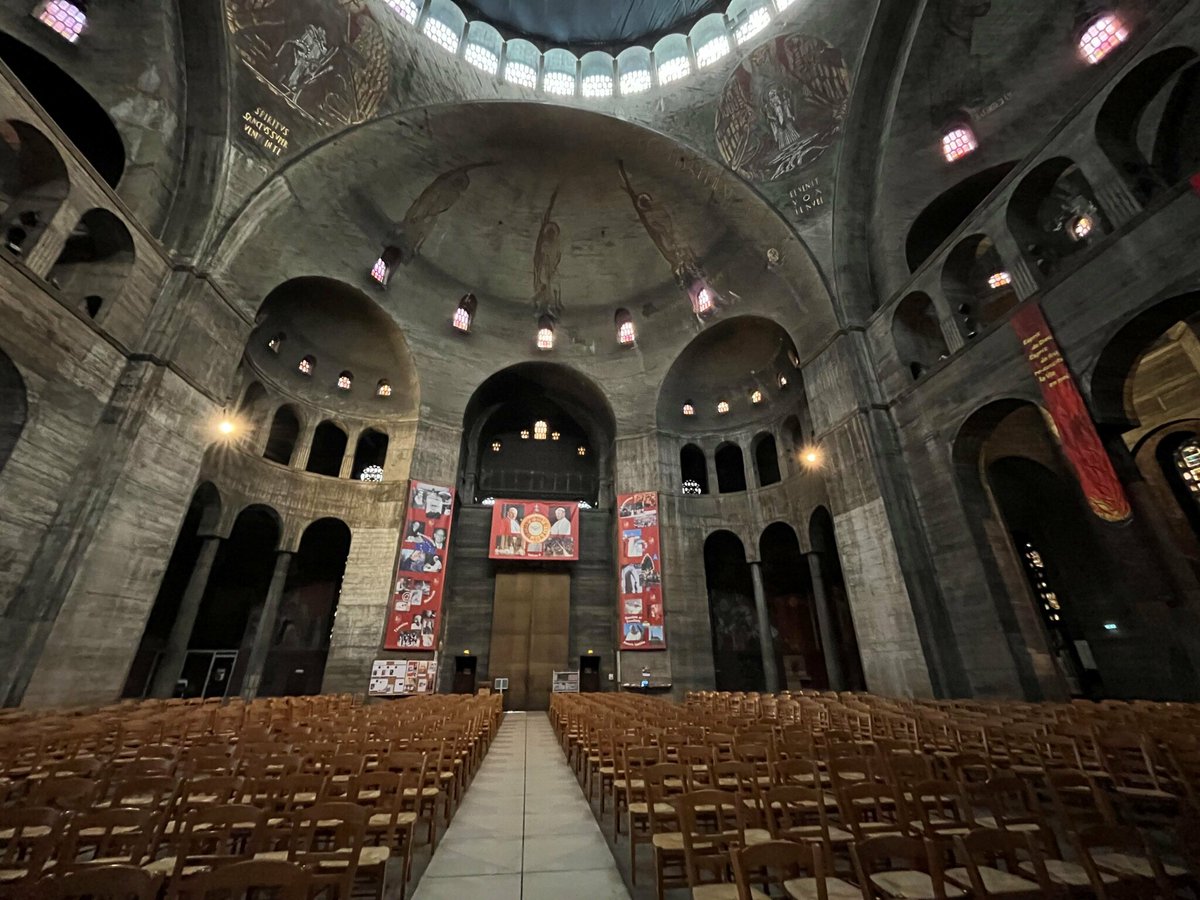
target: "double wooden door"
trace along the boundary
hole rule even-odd
[[[511,710],[548,710],[551,692],[552,672],[567,669],[570,605],[570,575],[565,573],[525,572],[500,572],[496,574],[488,673],[490,679],[509,678],[504,707]]]

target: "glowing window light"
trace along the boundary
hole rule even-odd
[[[587,447],[582,446],[577,447],[577,452],[578,456],[583,457],[587,455]]]
[[[775,0],[776,9],[781,12],[792,5],[795,0]]]
[[[626,321],[621,324],[618,329],[618,342],[622,345],[631,345],[635,342],[636,336],[635,327],[632,321]]]
[[[1012,282],[1012,276],[1006,271],[1000,271],[989,276],[988,281],[989,287],[994,290],[1010,285]]]
[[[693,416],[695,413],[695,409],[693,404],[689,401],[683,404],[682,411],[683,415],[688,416]]]
[[[546,421],[539,420],[534,423],[533,434],[534,439],[542,441],[546,440],[548,435],[548,425]]]
[[[479,45],[468,43],[464,52],[464,58],[468,63],[490,75],[496,75],[499,68],[499,57],[491,51]]]
[[[548,316],[543,316],[540,321],[536,337],[536,345],[539,350],[548,351],[552,349],[555,341],[554,330],[552,322]]]
[[[471,315],[469,311],[463,307],[459,307],[454,311],[452,322],[453,327],[462,332],[469,332],[471,325]]]
[[[310,376],[314,369],[315,359],[309,355],[300,360],[297,368],[300,373],[306,376]]]
[[[76,43],[87,25],[87,15],[83,8],[66,0],[46,0],[35,8],[34,15],[38,20],[52,29],[70,43]]]
[[[362,482],[382,482],[383,478],[383,468],[378,465],[367,465],[361,472],[359,477]]]
[[[490,507],[495,505],[495,498],[490,496],[480,501],[481,505],[486,507]]]
[[[720,35],[708,41],[696,51],[697,66],[702,69],[718,61],[730,52],[730,46],[727,36]]]
[[[576,82],[574,74],[558,71],[545,72],[543,79],[543,90],[548,93],[560,96],[571,96],[575,94],[575,86]]]
[[[658,78],[660,85],[666,85],[682,79],[691,73],[690,62],[686,56],[682,56],[667,60],[660,64],[657,69]]]
[[[389,277],[389,267],[382,257],[376,261],[371,270],[371,277],[381,285],[386,285]]]
[[[754,390],[750,395],[750,400],[752,404],[757,405],[761,403],[763,399],[763,393],[759,390]]]
[[[738,26],[735,32],[735,42],[740,45],[751,39],[769,25],[771,17],[767,9],[762,6],[751,13],[747,19]]]
[[[683,481],[682,486],[682,493],[685,495],[700,495],[702,492],[700,484],[695,479],[688,479]]]
[[[581,92],[583,97],[596,98],[611,97],[613,93],[613,77],[606,75],[598,74],[584,77],[581,82]]]
[[[942,151],[946,162],[954,162],[968,155],[978,148],[978,142],[972,130],[965,126],[960,126],[947,131],[942,139]]]
[[[554,441],[558,441],[561,437],[561,433],[557,431],[551,432],[551,439]]]
[[[274,353],[278,354],[280,351],[282,343],[284,339],[283,335],[279,334],[272,337],[267,344],[268,349]]]
[[[1090,64],[1097,64],[1129,37],[1129,31],[1119,18],[1112,14],[1105,14],[1092,21],[1081,35],[1079,42],[1079,50],[1082,57]]]
[[[376,395],[380,397],[390,397],[392,394],[392,388],[389,382],[385,380],[382,380],[378,382],[376,390]]]
[[[593,508],[589,502],[585,500],[581,500],[578,504],[579,508],[589,510]],[[592,651],[588,651],[590,655]]]
[[[717,403],[717,412],[722,415],[726,414],[730,411],[730,407],[727,401],[722,400]]]
[[[493,453],[499,453],[502,449],[502,441],[494,441],[491,445],[491,449]]]
[[[788,384],[788,380],[786,376],[781,373],[778,377],[777,382],[780,389],[786,388]]]
[[[536,69],[527,64],[508,60],[505,64],[503,78],[505,82],[518,86],[533,89],[536,85],[537,77]]]
[[[459,36],[446,24],[435,18],[429,16],[423,24],[422,29],[425,36],[452,54],[457,53],[460,40]]]
[[[1075,240],[1084,240],[1092,233],[1095,224],[1092,218],[1086,215],[1082,215],[1075,218],[1071,224],[1071,234]]]
[[[713,311],[714,305],[711,291],[706,286],[696,294],[694,307],[697,315],[704,315]]]
[[[1200,503],[1200,443],[1193,439],[1185,442],[1177,449],[1174,455],[1175,464],[1180,476],[1188,490],[1195,499]]]
[[[652,86],[651,72],[645,68],[632,71],[621,73],[619,81],[620,92],[624,97],[649,91]]]
[[[524,440],[528,440],[530,436],[530,433],[528,429],[524,429],[520,431],[520,437]]]
[[[418,4],[412,0],[385,0],[386,4],[391,8],[404,20],[411,24],[415,24],[418,18],[420,10]]]
[[[340,390],[347,391],[351,390],[352,386],[352,376],[347,372],[342,372],[337,379],[337,386]]]

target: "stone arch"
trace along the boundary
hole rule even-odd
[[[1055,157],[1042,162],[1023,177],[1011,195],[1006,212],[1007,224],[1028,262],[1044,276],[1052,276],[1062,269],[1067,259],[1086,250],[1112,229],[1092,187],[1076,163],[1067,157]]]
[[[33,247],[67,196],[70,186],[69,175],[61,154],[51,141],[35,127],[22,121],[10,119],[0,122],[0,238],[9,252],[26,255]]]
[[[724,494],[745,491],[747,487],[746,473],[743,453],[740,445],[731,441],[727,441],[718,445],[714,453],[714,462],[716,470],[718,483],[718,492]]]
[[[927,294],[920,292],[913,292],[900,301],[893,316],[891,330],[897,354],[913,379],[917,380],[930,368],[950,353],[933,302]]]
[[[348,442],[348,435],[344,428],[329,418],[319,422],[314,430],[310,446],[309,455],[305,465],[305,470],[312,473],[333,477],[339,477]]]
[[[782,479],[777,443],[774,434],[768,431],[762,431],[755,435],[751,443],[751,451],[754,463],[757,485],[763,487],[777,483]]]
[[[85,212],[68,238],[48,277],[64,294],[69,303],[83,303],[90,317],[94,319],[121,295],[135,262],[135,250],[132,236],[124,222],[107,209],[94,208]]]
[[[25,384],[20,372],[9,356],[0,349],[0,472],[1,474],[18,442],[25,425],[28,414],[28,398]]]
[[[709,484],[707,462],[704,452],[699,446],[693,443],[686,443],[680,450],[680,463],[681,485],[685,493],[688,493],[689,482],[694,482],[696,487],[694,493],[705,494],[709,493]]]
[[[263,453],[264,458],[286,466],[291,464],[301,430],[301,418],[292,404],[284,404],[276,409],[271,420],[270,428]]]
[[[951,187],[938,196],[917,215],[909,229],[906,239],[906,257],[910,273],[915,272],[954,232],[1009,174],[1016,165],[1016,161],[1009,161],[974,173]]]

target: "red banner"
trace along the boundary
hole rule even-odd
[[[454,489],[413,481],[410,485],[409,501],[400,549],[384,643],[386,649],[424,650],[435,651],[441,620],[441,608],[446,575],[454,496]]]
[[[540,559],[579,560],[578,530],[579,526],[579,503],[571,501],[541,501],[496,499],[493,511],[489,551],[490,559]]]
[[[1023,351],[1038,382],[1048,410],[1056,428],[1065,455],[1073,467],[1092,511],[1107,522],[1121,522],[1131,517],[1131,507],[1074,380],[1039,306],[1034,302],[1018,310],[1010,321],[1022,344]]]
[[[662,596],[661,561],[657,494],[652,491],[618,495],[618,540],[620,650],[665,650],[664,616]]]

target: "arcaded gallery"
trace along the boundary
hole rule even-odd
[[[0,899],[278,900],[982,900],[1200,898],[1200,0],[1,0],[0,5]]]

